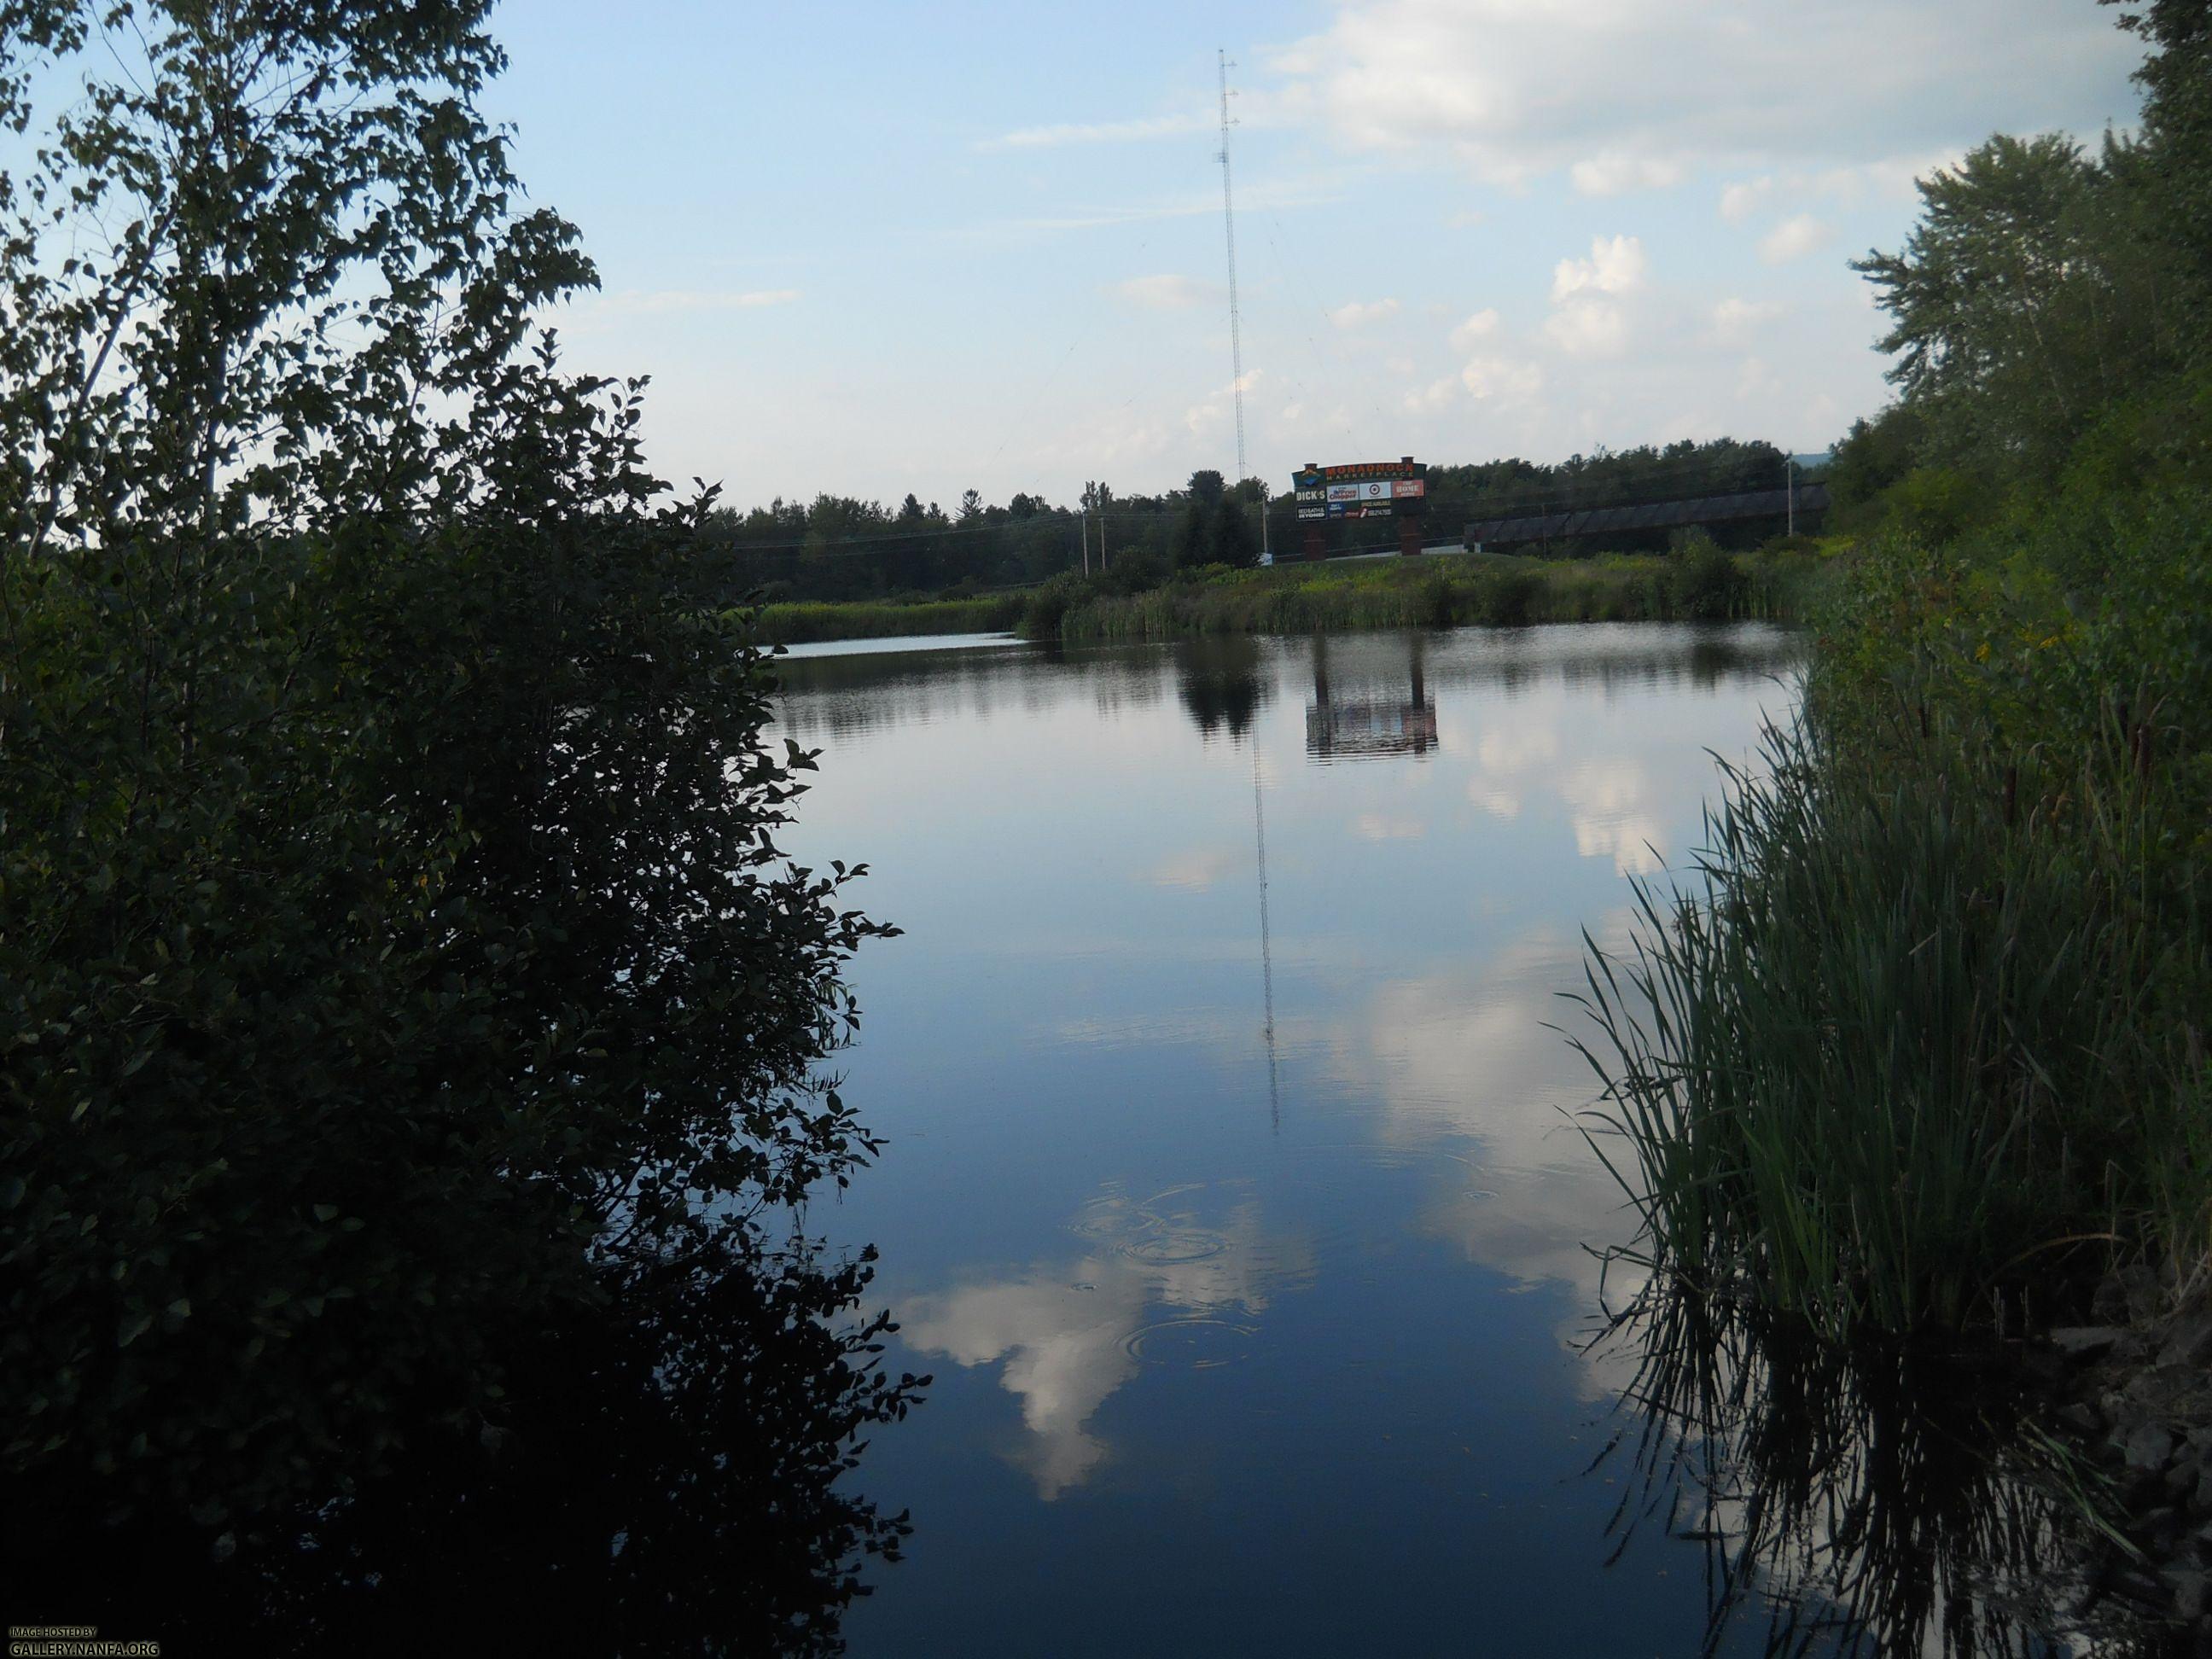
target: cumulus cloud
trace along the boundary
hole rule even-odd
[[[1469,393],[1478,399],[1507,404],[1524,403],[1534,398],[1541,389],[1544,376],[1539,364],[1492,356],[1472,359],[1462,371],[1461,379]]]
[[[976,147],[985,150],[1058,148],[1073,145],[1125,143],[1179,136],[1210,130],[1213,120],[1201,112],[1194,112],[1110,122],[1048,125],[1017,130],[983,141]]]
[[[1401,309],[1401,302],[1394,297],[1370,302],[1350,301],[1328,312],[1330,320],[1340,330],[1352,330],[1395,316]]]
[[[1736,347],[1745,344],[1760,325],[1779,315],[1784,308],[1778,303],[1770,301],[1753,301],[1732,295],[1719,301],[1711,310],[1707,337],[1712,343],[1725,347]]]
[[[1638,189],[1666,188],[1680,183],[1686,171],[1680,161],[1673,158],[1614,151],[1572,163],[1570,172],[1571,184],[1579,195],[1606,198]]]
[[[1745,358],[1741,367],[1735,392],[1738,400],[1747,400],[1779,387],[1781,381],[1763,359],[1754,356]]]
[[[1552,292],[1554,303],[1564,302],[1583,294],[1623,295],[1641,288],[1645,270],[1645,258],[1640,239],[1620,234],[1611,238],[1593,238],[1589,259],[1562,259],[1555,268]]]
[[[1212,301],[1219,292],[1216,285],[1177,274],[1158,274],[1130,277],[1115,284],[1114,291],[1123,300],[1136,306],[1154,309],[1182,309]]]
[[[1472,314],[1453,330],[1450,337],[1452,343],[1460,350],[1471,350],[1480,342],[1496,335],[1500,321],[1499,313],[1493,308],[1486,308]]]
[[[1770,175],[1751,180],[1731,183],[1723,189],[1720,201],[1720,214],[1730,224],[1741,224],[1761,210],[1773,192],[1775,181]]]
[[[1456,399],[1460,384],[1455,377],[1447,375],[1433,380],[1425,386],[1408,392],[1402,400],[1408,413],[1433,413],[1448,407]]]
[[[1624,308],[1609,301],[1587,298],[1576,301],[1552,313],[1542,327],[1545,337],[1563,352],[1576,357],[1600,357],[1617,356],[1626,348],[1631,331]]]
[[[2138,106],[2125,78],[2142,54],[2101,9],[2065,0],[1798,0],[1780,28],[1769,0],[1712,0],[1692,9],[1631,0],[1341,0],[1328,27],[1272,55],[1285,107],[1312,107],[1347,147],[1371,149],[1442,149],[1480,179],[1514,185],[1565,171],[1577,190],[1595,195],[1673,183],[1694,167],[1835,167],[1882,161],[1975,143],[1990,131],[2094,130]]]
[[[1800,214],[1784,222],[1761,240],[1759,246],[1759,257],[1771,265],[1788,263],[1814,252],[1828,244],[1836,234],[1833,228],[1808,214]]]
[[[1643,289],[1647,264],[1640,240],[1630,235],[1594,238],[1588,259],[1564,258],[1555,267],[1551,293],[1554,309],[1543,325],[1544,337],[1558,349],[1574,357],[1615,356],[1626,348],[1630,331],[1628,314],[1620,301]]]

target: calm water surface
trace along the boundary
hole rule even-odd
[[[916,1534],[847,1624],[856,1654],[1480,1651],[1607,1655],[1697,1651],[1707,1620],[1699,1553],[1663,1528],[1611,1526],[1629,1471],[1598,1459],[1633,1360],[1582,1351],[1600,1306],[1599,1246],[1626,1241],[1631,1224],[1571,1118],[1593,1095],[1592,1074],[1555,1030],[1582,975],[1583,937],[1625,938],[1634,877],[1694,850],[1720,757],[1747,758],[1762,719],[1790,708],[1797,644],[1779,630],[1628,625],[1052,651],[1002,641],[794,653],[784,665],[783,732],[823,754],[791,847],[807,860],[867,860],[855,902],[906,933],[865,951],[853,973],[866,1012],[844,1091],[890,1147],[816,1226],[883,1253],[873,1297],[904,1322],[889,1360],[937,1377],[926,1406],[875,1438],[855,1479],[886,1510],[912,1509]]]

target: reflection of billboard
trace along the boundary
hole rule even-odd
[[[1340,702],[1309,704],[1306,709],[1306,752],[1319,758],[1348,758],[1404,754],[1424,756],[1438,744],[1435,704],[1425,698],[1416,702]]]

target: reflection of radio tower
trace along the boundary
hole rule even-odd
[[[1272,958],[1261,783],[1259,752],[1259,728],[1256,722],[1249,735],[1252,744],[1255,826],[1261,914],[1265,1020],[1263,1033],[1268,1056],[1270,1090],[1271,1127],[1279,1133],[1279,1091],[1272,990]]]

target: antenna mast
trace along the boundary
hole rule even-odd
[[[1239,486],[1248,472],[1243,399],[1240,320],[1237,277],[1229,131],[1232,124],[1229,104],[1231,93],[1227,84],[1225,49],[1218,49],[1220,85],[1220,124],[1221,146],[1218,158],[1222,167],[1233,374],[1232,391],[1235,411],[1237,475],[1236,483]]]

